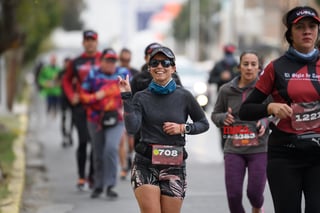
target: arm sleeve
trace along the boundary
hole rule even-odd
[[[226,85],[225,85],[221,87],[218,93],[218,95],[214,108],[213,112],[211,114],[211,118],[212,122],[217,126],[215,127],[221,127],[224,125],[223,123],[226,117],[227,113],[227,105],[226,100],[228,96],[227,95],[225,92],[225,89]]]
[[[191,93],[189,95],[190,99],[188,108],[190,117],[193,123],[190,123],[191,129],[190,133],[187,134],[193,135],[202,133],[208,130],[209,128],[209,123],[203,110]]]
[[[207,119],[205,116],[203,117],[199,120],[192,122],[194,123],[188,124],[191,126],[191,130],[188,134],[192,135],[199,134],[205,132],[209,129],[209,124]]]
[[[92,83],[90,82],[94,81],[94,78],[93,71],[90,71],[86,78],[84,80],[81,85],[80,92],[80,100],[82,103],[89,104],[93,104],[98,101],[97,100],[95,92],[91,91],[91,87]]]
[[[38,77],[38,83],[41,87],[45,88],[46,86],[47,79],[46,79],[44,74],[46,67],[43,67],[40,71]]]
[[[73,76],[74,78],[73,71],[73,62],[71,62],[67,67],[65,73],[62,78],[62,86],[65,93],[69,101],[71,102],[74,95],[73,84]]]
[[[136,96],[132,97],[134,98],[128,96],[123,99],[124,113],[125,128],[129,134],[135,134],[139,131],[142,121],[142,114]],[[122,97],[124,98],[125,93],[122,93]]]
[[[97,99],[95,93],[92,93],[88,92],[82,88],[80,90],[80,99],[81,103],[88,104],[93,104],[97,102]]]
[[[251,121],[260,119],[268,116],[267,108],[268,104],[264,104],[262,103],[268,96],[259,90],[255,88],[252,92],[242,104],[240,108],[239,115],[240,119],[243,120],[249,120]]]

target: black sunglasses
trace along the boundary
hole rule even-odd
[[[125,62],[130,62],[132,60],[129,58],[121,58],[120,56],[120,61]]]
[[[159,60],[154,59],[150,60],[149,65],[149,66],[153,67],[157,67],[159,64],[160,62],[163,68],[164,67],[166,68],[172,65],[174,65],[171,60],[167,59],[163,60]]]

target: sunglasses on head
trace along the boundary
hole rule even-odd
[[[166,68],[172,65],[174,65],[171,60],[167,59],[163,60],[159,60],[154,59],[150,60],[149,65],[149,66],[153,67],[157,67],[159,64],[160,62],[163,68],[164,67]]]

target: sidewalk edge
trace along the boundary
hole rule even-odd
[[[20,211],[22,196],[24,190],[25,178],[25,152],[24,148],[26,131],[27,131],[27,119],[28,121],[27,115],[23,113],[23,114],[19,115],[19,122],[20,124],[18,137],[14,142],[13,147],[13,151],[15,155],[15,160],[13,164],[13,168],[11,173],[11,177],[8,184],[8,188],[10,193],[10,195],[7,201],[7,204],[3,205],[1,208],[2,213],[19,213]]]

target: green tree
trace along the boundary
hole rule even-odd
[[[200,43],[199,47],[200,59],[204,59],[208,54],[206,54],[206,48],[207,44],[212,42],[214,38],[214,29],[218,29],[217,23],[214,22],[213,18],[215,13],[219,10],[220,6],[219,1],[215,0],[192,0],[193,1],[199,1],[199,12],[198,10],[199,18],[199,37]],[[190,24],[191,16],[190,12],[191,10],[191,0],[189,0],[184,4],[184,5],[180,14],[175,20],[173,24],[173,30],[174,28],[173,34],[174,38],[179,42],[187,42],[190,38],[191,32],[191,28]]]
[[[0,54],[1,54],[8,49],[21,45],[21,44],[23,40],[24,36],[18,25],[16,15],[16,8],[19,2],[19,0],[1,0],[0,3]]]
[[[20,67],[27,62],[33,60],[41,51],[42,44],[46,41],[54,29],[62,24],[63,17],[66,17],[65,13],[70,13],[69,7],[73,7],[78,8],[73,11],[73,16],[68,16],[68,19],[79,20],[80,13],[84,6],[83,0],[30,0],[0,0],[0,56],[5,56],[7,79],[6,78],[7,88],[6,94],[7,98],[7,107],[10,111],[12,108],[18,85],[22,83],[18,83]],[[72,28],[72,24],[67,26],[73,29],[80,27],[79,22],[75,21],[71,23],[78,26]],[[68,4],[72,2],[72,6]]]
[[[28,61],[34,58],[38,53],[42,44],[56,27],[62,25],[65,30],[73,30],[82,28],[82,23],[79,18],[80,13],[85,7],[83,0],[32,0],[34,1],[26,0],[0,0],[0,54],[9,49],[20,47],[24,47],[25,54],[24,61]]]
[[[25,34],[25,41],[23,46],[25,54],[24,55],[24,61],[29,61],[33,59],[40,52],[40,48],[43,41],[47,39],[50,34],[56,27],[60,25],[61,21],[62,5],[60,0],[33,1],[33,4],[30,4],[30,0],[21,0],[17,8],[17,19],[19,26],[20,30]]]
[[[76,30],[80,30],[83,28],[83,24],[82,20],[79,19],[79,15],[86,6],[82,0],[81,1],[77,0],[69,0],[67,1],[62,1],[63,5],[63,9],[62,22],[61,24],[64,30],[69,31]]]

